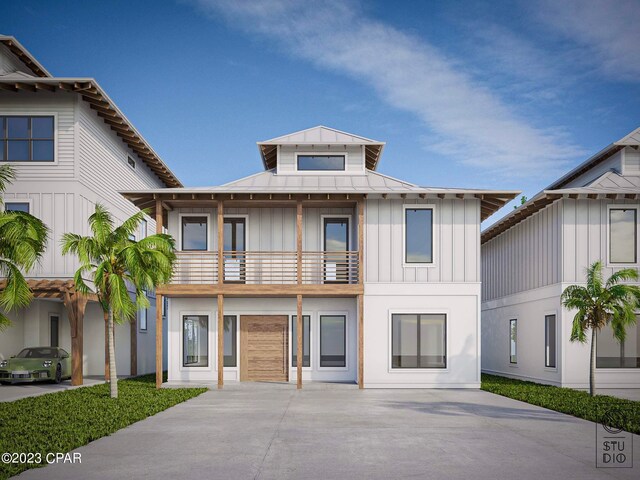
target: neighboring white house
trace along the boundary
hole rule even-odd
[[[480,383],[480,223],[519,193],[420,187],[376,172],[384,143],[321,126],[257,143],[265,171],[221,186],[194,188],[134,188],[121,192],[137,206],[152,207],[157,219],[167,218],[167,231],[178,240],[178,264],[173,282],[158,289],[156,294],[168,297],[168,382],[216,382],[244,380],[285,381],[330,381],[357,382],[363,387],[478,387]],[[298,349],[298,333],[303,332]]]
[[[18,177],[4,194],[4,208],[28,211],[43,221],[51,230],[49,245],[40,265],[28,277],[36,299],[28,308],[9,314],[15,325],[0,333],[0,360],[16,354],[25,346],[57,345],[71,352],[74,363],[74,383],[81,383],[83,375],[102,375],[105,371],[105,324],[101,310],[95,301],[88,301],[83,321],[84,302],[75,292],[72,279],[78,265],[74,258],[61,256],[60,241],[64,232],[89,234],[87,220],[97,202],[104,204],[119,222],[139,210],[117,193],[119,189],[178,187],[182,185],[100,87],[94,79],[54,77],[13,37],[0,36],[0,162],[14,165]],[[117,371],[123,375],[155,371],[155,302],[152,298],[150,310],[140,312],[136,324],[117,326],[116,333]],[[155,232],[155,221],[150,218],[141,226],[140,237]]]
[[[562,308],[560,295],[568,285],[585,283],[585,269],[596,260],[603,261],[605,278],[622,267],[639,268],[640,150],[640,128],[604,149],[554,183],[482,233],[482,369],[486,372],[570,387],[588,387],[590,344],[571,343],[569,339],[574,313]],[[609,327],[597,336],[596,383],[603,387],[640,387],[640,326],[628,328],[627,338],[622,346],[615,340]]]

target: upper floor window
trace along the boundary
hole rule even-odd
[[[208,247],[207,217],[203,216],[186,216],[181,219],[182,237],[182,250],[187,251],[206,251]]]
[[[27,202],[5,202],[4,205],[4,210],[8,212],[21,212],[30,213],[30,204]]]
[[[405,263],[433,263],[433,208],[405,208]]]
[[[297,155],[297,171],[345,171],[345,155]]]
[[[136,166],[136,163],[134,159],[129,156],[128,158],[127,156],[127,160],[129,167],[135,170]]]
[[[638,241],[637,234],[637,218],[638,212],[637,208],[624,208],[611,208],[609,211],[609,257],[610,263],[632,264],[637,262],[637,245]]]
[[[0,161],[13,162],[50,162],[54,161],[54,116],[0,116]]]

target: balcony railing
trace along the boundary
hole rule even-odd
[[[298,284],[298,260],[296,251],[224,251],[223,283],[234,284]],[[357,251],[328,252],[318,252],[302,251],[300,278],[302,284],[355,284],[359,282],[359,257]],[[218,284],[218,252],[177,252],[177,259],[172,284]]]

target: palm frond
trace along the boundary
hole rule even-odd
[[[4,164],[0,166],[0,193],[3,193],[6,189],[7,186],[15,180],[15,169],[10,165]],[[2,203],[2,199],[0,196],[0,206]]]
[[[625,268],[613,273],[608,279],[606,283],[606,288],[611,287],[625,281],[637,281],[640,277],[640,275],[636,269],[630,268]]]
[[[103,244],[107,242],[113,231],[113,226],[114,224],[113,219],[109,211],[101,204],[97,203],[93,214],[89,218],[89,225],[95,241],[99,244]]]
[[[25,278],[22,273],[19,267],[10,261],[0,258],[0,276],[5,277],[6,283],[5,288],[0,293],[0,308],[8,311],[28,306],[32,298],[32,293]]]

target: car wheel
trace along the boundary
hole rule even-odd
[[[55,376],[54,380],[56,384],[58,384],[62,382],[62,368],[60,364],[58,364],[56,368]]]

